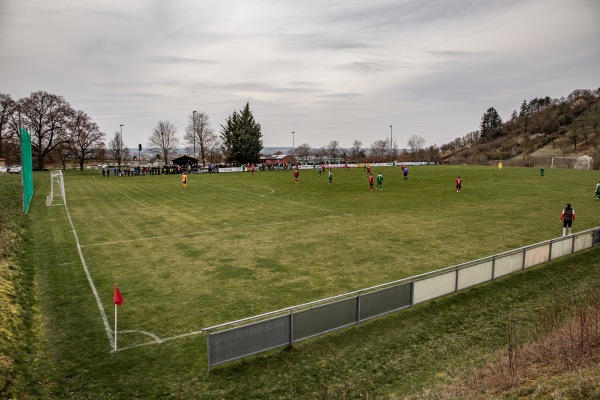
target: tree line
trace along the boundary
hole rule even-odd
[[[61,96],[43,91],[38,91],[25,98],[15,100],[8,94],[0,93],[0,158],[5,158],[9,164],[20,162],[20,126],[27,129],[32,139],[32,156],[37,169],[42,169],[49,163],[61,164],[64,169],[68,163],[76,163],[81,170],[91,160],[103,163],[109,159],[119,166],[130,160],[139,161],[142,149],[152,154],[150,161],[161,161],[167,164],[183,143],[203,165],[225,163],[241,164],[258,163],[263,146],[261,126],[255,119],[248,103],[240,111],[234,110],[221,126],[220,135],[212,128],[209,116],[204,112],[193,112],[188,115],[184,134],[181,140],[177,134],[177,127],[168,120],[159,120],[150,133],[145,145],[137,144],[137,156],[123,140],[122,127],[105,143],[106,135],[86,112],[75,109]],[[377,140],[365,149],[361,140],[355,140],[351,149],[342,149],[337,140],[333,140],[327,145],[320,148],[312,148],[307,142],[289,151],[300,162],[307,162],[311,157],[335,159],[347,161],[392,161],[397,160],[440,161],[440,149],[436,144],[425,148],[425,140],[419,135],[413,135],[407,140],[407,150],[399,150],[397,142],[386,139]]]
[[[337,140],[330,141],[329,144],[320,148],[312,148],[308,143],[304,143],[294,149],[290,149],[290,153],[300,162],[307,162],[312,159],[322,160],[327,159],[335,159],[350,162],[366,162],[418,161],[439,162],[441,158],[440,148],[435,144],[428,147],[425,146],[426,140],[419,135],[412,135],[408,140],[405,149],[399,149],[397,140],[383,139],[376,140],[366,148],[361,140],[354,140],[351,148],[347,149],[341,148]]]
[[[76,162],[83,168],[84,163],[90,158],[104,138],[104,134],[90,116],[83,111],[74,109],[63,97],[42,91],[38,91],[25,98],[14,100],[7,94],[0,93],[0,157],[10,160],[19,160],[20,156],[19,142],[20,138],[19,126],[25,127],[31,135],[32,155],[36,166],[42,170],[48,159],[65,161],[68,157]]]
[[[441,146],[441,150],[445,157],[452,156],[470,157],[475,156],[485,159],[504,159],[513,158],[518,154],[524,159],[538,148],[550,143],[562,153],[577,152],[582,144],[588,145],[596,155],[600,152],[599,118],[598,109],[600,102],[600,88],[595,90],[581,89],[575,90],[566,97],[554,99],[547,96],[522,101],[518,111],[514,110],[505,122],[494,107],[489,107],[481,118],[480,129],[467,134]]]
[[[37,169],[42,169],[50,162],[61,164],[65,169],[67,163],[75,162],[82,170],[86,163],[92,160],[102,161],[109,159],[121,166],[126,160],[139,159],[143,147],[141,143],[137,145],[138,156],[132,155],[128,146],[124,143],[121,130],[115,132],[112,138],[105,144],[106,135],[86,112],[75,109],[61,96],[43,91],[38,91],[25,98],[14,100],[10,94],[0,93],[0,158],[6,159],[9,164],[20,162],[20,127],[26,128],[31,136],[33,160]],[[209,116],[203,112],[194,112],[189,115],[183,141],[193,148],[195,156],[197,146],[199,159],[204,164],[208,162],[255,163],[259,161],[263,146],[261,128],[252,115],[248,102],[243,110],[233,112],[221,129],[221,137],[217,136],[211,126]],[[160,120],[150,133],[145,148],[154,154],[153,161],[161,160],[166,164],[169,158],[174,155],[181,142],[177,134],[177,128],[169,121]]]

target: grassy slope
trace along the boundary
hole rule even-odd
[[[577,289],[587,281],[597,284],[598,250],[574,257],[586,268],[573,267],[567,281],[562,271],[569,262],[554,262],[552,268],[539,269],[428,304],[319,339],[301,343],[292,348],[221,367],[207,375],[206,369],[205,338],[200,336],[114,354],[107,353],[107,342],[88,283],[82,271],[73,248],[72,234],[60,207],[37,206],[35,220],[39,222],[30,233],[35,245],[35,263],[39,269],[45,331],[48,338],[43,365],[54,367],[38,369],[38,378],[44,385],[24,389],[34,397],[42,393],[59,397],[143,398],[167,396],[210,398],[312,398],[319,394],[348,390],[356,394],[366,391],[382,395],[404,395],[430,386],[446,371],[463,371],[488,359],[504,343],[506,315],[516,315],[526,330],[535,316],[536,307],[555,296]],[[348,191],[339,197],[322,191],[323,181],[312,184],[307,173],[301,176],[302,184],[309,187],[311,200],[322,208],[333,199],[338,209],[356,214],[356,203],[366,216],[338,232],[350,230],[351,234],[324,246],[332,248],[359,235],[353,246],[378,248],[383,242],[381,270],[394,265],[394,246],[430,241],[441,249],[434,268],[449,265],[443,261],[459,256],[468,259],[531,242],[528,238],[541,229],[530,224],[515,224],[515,215],[523,215],[523,220],[539,222],[545,233],[539,240],[556,236],[555,214],[564,201],[550,197],[557,188],[533,186],[539,178],[521,183],[532,188],[496,210],[490,204],[512,185],[486,187],[488,170],[450,168],[446,177],[423,175],[422,180],[431,179],[432,193],[425,190],[401,209],[389,208],[379,195],[406,196],[402,191],[394,191],[394,179],[388,172],[384,193],[368,193],[365,182],[359,180],[359,197],[347,199]],[[149,228],[163,230],[177,221],[152,211],[153,223],[130,226],[136,218],[126,219],[132,211],[124,211],[120,226],[98,229],[103,220],[76,207],[86,199],[85,192],[71,206],[81,243],[90,243],[97,231],[113,235],[130,230],[137,232]],[[131,300],[142,295],[152,302],[155,295],[168,297],[171,293],[147,285],[148,293],[137,293],[131,288],[125,298],[131,305],[120,312],[125,321],[153,320],[148,326],[155,332],[177,333],[170,317],[167,326],[161,326],[166,309],[154,308],[148,310]],[[228,311],[226,305],[206,302],[230,280],[225,274],[211,292],[189,304],[190,298],[171,297],[171,303],[187,311],[176,319],[210,322]],[[438,220],[412,210],[427,210],[440,203],[443,194],[436,195],[436,188],[456,196],[448,186],[457,172],[467,179],[465,188],[484,188],[469,200],[469,207],[461,206],[457,197],[447,198]],[[113,256],[126,260],[132,255],[115,248],[103,254],[85,253],[94,264],[104,261],[112,268],[94,271],[94,277],[109,287],[115,281]],[[289,287],[252,300],[249,308],[267,310],[304,301],[305,293],[292,293],[279,300],[277,294],[289,293]],[[357,265],[344,264],[339,268],[356,268],[356,273],[345,275],[329,289],[334,294],[370,284],[369,277],[352,278],[365,268],[364,262]],[[373,228],[393,231],[395,222],[400,220],[412,227],[413,236],[376,235],[373,239],[363,235],[369,221],[380,222]],[[470,245],[473,234],[469,228],[483,217],[496,219],[493,227],[477,226],[480,237],[494,237],[503,231],[502,239],[482,247]],[[557,171],[558,188],[571,191],[569,199],[592,197],[579,185],[572,185],[572,177]],[[402,246],[404,264],[431,269],[431,263]],[[598,223],[581,218],[593,212],[593,205],[577,208],[583,225],[593,226]],[[47,182],[36,180],[37,202],[43,201],[39,193],[47,193]],[[236,255],[228,256],[229,268],[244,273],[244,265],[236,265]],[[86,177],[71,176],[66,179],[86,189]],[[300,283],[300,289],[313,297],[325,294]],[[288,193],[281,201],[295,201],[307,193]],[[313,253],[311,240],[322,237],[311,235],[302,253]],[[553,218],[539,221],[538,213],[551,210]],[[101,210],[106,219],[115,202],[107,198],[108,207]],[[180,260],[165,258],[163,263],[174,268]],[[538,195],[534,205],[526,207],[532,193]],[[341,170],[336,176],[336,185],[345,182]],[[191,253],[182,256],[201,258],[192,245]],[[244,244],[245,233],[236,237],[236,245]],[[136,250],[147,253],[161,243]],[[141,262],[134,262],[129,269],[145,268]],[[184,206],[174,196],[173,209]],[[369,261],[370,250],[357,255]],[[104,298],[106,311],[110,313],[110,299]],[[531,174],[532,170],[515,170],[516,174]],[[207,204],[214,204],[219,195],[215,193]],[[278,248],[265,264],[275,261]],[[285,231],[275,231],[276,237],[284,237]],[[414,274],[413,269],[401,272],[406,276]],[[212,195],[207,185],[202,195]],[[161,272],[170,279],[168,267]],[[98,193],[89,193],[89,198],[98,198]],[[236,216],[242,225],[244,215]],[[131,280],[144,281],[138,275]],[[478,328],[469,332],[465,326]]]
[[[19,392],[16,387],[30,382],[29,369],[26,365],[32,361],[32,344],[35,340],[34,336],[35,300],[33,283],[34,271],[32,264],[18,261],[26,259],[25,250],[28,244],[28,236],[23,234],[29,226],[28,218],[22,215],[22,204],[20,176],[4,174],[0,176],[0,191],[1,195],[0,208],[0,398],[16,396]]]

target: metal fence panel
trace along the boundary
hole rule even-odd
[[[464,268],[463,268],[458,271],[458,276],[457,289],[459,290],[492,280],[493,265],[493,261],[491,260],[485,262]]]
[[[456,270],[443,274],[420,280],[414,282],[414,291],[413,304],[416,304],[454,292],[456,287]]]
[[[293,341],[301,340],[350,325],[358,323],[357,302],[358,296],[302,311],[293,314]]]
[[[294,309],[309,307],[310,303],[204,329],[208,332],[208,359],[209,367],[278,347],[344,327],[355,324],[361,319],[366,319],[404,308],[411,305],[411,297],[414,304],[440,297],[547,261],[559,257],[600,244],[600,229],[596,229],[517,250],[513,253],[507,252],[486,261],[476,260],[477,264],[462,268],[458,265],[452,269],[447,268],[400,281],[389,283],[397,285],[362,295],[358,291],[335,297],[344,299],[294,313]],[[218,329],[258,318],[266,318],[269,315],[281,315],[277,317],[211,334],[212,329]],[[316,302],[334,301],[334,297]],[[281,316],[282,312],[289,312],[289,314]],[[365,290],[376,290],[375,287]]]
[[[551,260],[572,253],[573,237],[568,237],[561,240],[551,242],[552,243]]]
[[[525,250],[525,260],[524,267],[526,268],[543,263],[549,261],[550,255],[550,245],[549,243],[545,245]]]
[[[280,317],[267,320],[216,333],[210,333],[208,336],[208,355],[209,367],[250,355],[285,345],[291,343],[290,332],[290,315],[285,315]]]
[[[575,238],[573,251],[575,252],[592,247],[593,239],[593,232],[590,232],[585,234],[577,236]]]
[[[522,269],[523,267],[524,251],[512,254],[502,257],[495,259],[494,279],[517,271]]]
[[[388,313],[389,312],[411,306],[411,284],[409,281],[408,283],[365,294],[360,296],[360,319],[364,320]]]

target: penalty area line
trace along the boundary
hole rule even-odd
[[[144,207],[144,208],[148,208],[147,206],[140,202],[134,199],[125,193],[121,191],[120,190],[115,188],[116,192],[117,191],[128,198]]]

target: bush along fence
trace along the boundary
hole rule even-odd
[[[582,250],[587,249],[600,244],[600,226],[564,237],[553,239],[423,274],[336,296],[226,323],[202,329],[207,333],[208,370],[217,365],[287,345],[349,326],[468,288],[482,283],[489,282],[506,275]]]

